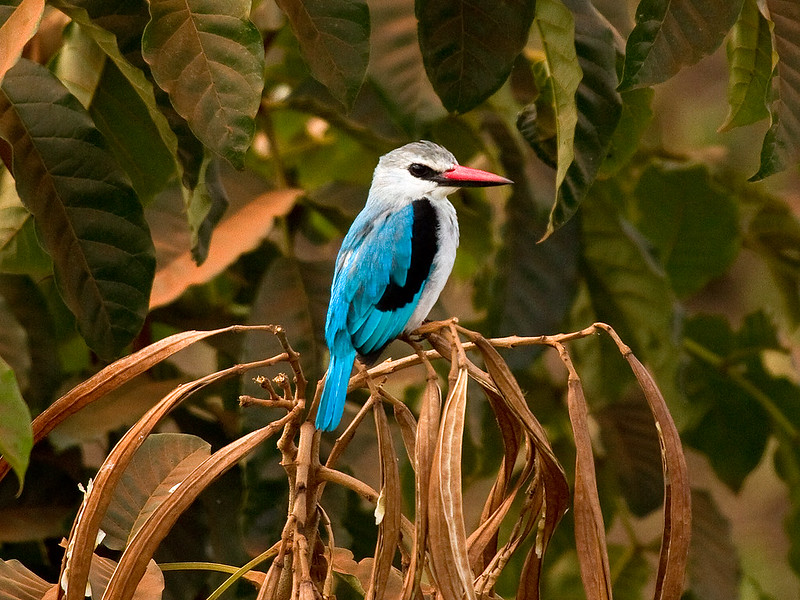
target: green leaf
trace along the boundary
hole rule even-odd
[[[645,553],[628,548],[613,544],[609,544],[609,558],[612,572],[614,576],[613,587],[614,597],[620,600],[631,600],[646,597],[646,587],[652,576],[652,570]]]
[[[579,254],[579,233],[576,227],[568,227],[546,243],[536,244],[537,234],[542,231],[544,216],[540,207],[536,205],[531,183],[525,171],[525,157],[517,145],[492,129],[493,136],[501,148],[500,159],[506,174],[515,182],[505,208],[505,222],[500,250],[490,269],[492,282],[478,286],[491,291],[488,297],[487,331],[491,335],[507,335],[511,333],[534,335],[556,330],[561,327],[576,292]],[[510,354],[507,359],[512,368],[522,368],[529,364],[540,349],[532,348]]]
[[[695,409],[705,411],[694,425],[683,433],[687,443],[706,455],[718,477],[733,490],[739,490],[745,479],[760,462],[765,450],[775,419],[786,418],[775,403],[781,397],[788,404],[797,403],[800,398],[800,390],[786,380],[771,376],[762,365],[763,351],[779,349],[774,328],[760,312],[746,318],[739,332],[733,332],[724,317],[699,316],[687,321],[685,329],[685,345],[692,359],[687,365],[684,377],[686,393]]]
[[[116,487],[100,528],[106,533],[102,544],[113,550],[123,550],[127,542],[138,530],[147,518],[191,472],[211,454],[211,446],[201,438],[192,435],[179,433],[151,434],[137,451]]]
[[[192,193],[192,199],[187,207],[190,228],[192,233],[192,254],[195,264],[201,265],[207,258],[214,229],[219,223],[229,205],[227,194],[220,179],[219,164],[213,160],[209,160],[201,170],[201,180]]]
[[[720,126],[719,131],[727,131],[733,128],[754,123],[768,116],[767,95],[773,68],[772,61],[772,42],[769,22],[759,11],[756,0],[745,0],[741,13],[731,32],[727,47],[727,54],[730,71],[728,90],[729,111],[724,123]]]
[[[106,60],[106,55],[92,38],[76,23],[71,22],[64,29],[62,46],[58,53],[51,62],[50,69],[60,80],[73,96],[77,98],[87,110],[90,106],[96,90],[101,78]]]
[[[682,398],[675,387],[678,364],[676,300],[665,273],[651,258],[641,235],[621,217],[617,199],[625,196],[618,186],[610,181],[594,185],[590,198],[583,205],[582,224],[583,266],[593,310],[597,318],[613,326],[625,342],[632,347],[637,356],[651,368],[671,408],[679,409]],[[676,422],[681,420],[682,414],[675,413]]]
[[[546,237],[559,228],[574,215],[594,181],[608,150],[622,112],[622,100],[616,89],[618,81],[616,75],[617,52],[615,46],[616,32],[588,0],[568,0],[565,4],[573,13],[575,20],[575,47],[578,63],[582,76],[575,95],[577,118],[574,134],[573,159],[566,170],[563,181],[557,189],[556,200],[551,210]],[[560,173],[563,159],[559,156],[558,168]],[[559,139],[559,153],[563,153]]]
[[[653,244],[656,256],[668,275],[678,297],[685,297],[699,290],[712,279],[722,275],[737,256],[741,243],[737,205],[731,196],[712,182],[707,168],[703,165],[674,165],[661,163],[649,165],[642,174],[635,189],[637,219],[633,222],[642,234]]]
[[[774,48],[778,57],[776,73],[773,77],[773,87],[776,92],[776,98],[770,109],[772,120],[763,142],[759,170],[749,181],[757,181],[795,165],[800,157],[800,46],[796,43],[800,36],[800,4],[791,0],[771,0],[767,2],[773,24]]]
[[[636,23],[627,40],[625,61],[620,91],[667,81],[684,66],[693,64],[719,47],[740,12],[743,0],[641,0],[637,8],[635,17]]]
[[[660,507],[663,502],[663,483],[661,451],[652,415],[644,398],[638,393],[635,397],[611,403],[599,410],[596,414],[603,446],[607,449],[607,462],[609,467],[616,476],[623,496],[632,513],[641,518]]]
[[[329,89],[332,95],[350,109],[364,80],[369,62],[370,46],[370,15],[368,5],[362,0],[277,0],[278,6],[284,11],[299,42],[302,54],[314,77]]]
[[[742,571],[736,547],[731,538],[731,524],[716,504],[711,494],[707,491],[692,490],[692,535],[688,566],[689,588],[695,598],[706,600],[728,600],[739,597],[739,592],[742,576]]]
[[[755,204],[754,212],[748,222],[744,233],[747,246],[755,251],[765,262],[777,286],[783,301],[783,314],[787,319],[790,327],[795,328],[800,324],[800,258],[797,254],[797,249],[800,245],[800,221],[789,206],[780,199],[764,195],[747,195],[742,198],[750,205]]]
[[[426,72],[444,106],[450,111],[464,113],[474,108],[494,93],[505,82],[517,57],[525,45],[534,16],[535,2],[524,0],[498,3],[491,0],[416,0],[415,9],[419,25],[419,43]]]
[[[146,203],[156,194],[165,188],[170,181],[177,178],[177,169],[176,155],[166,146],[157,126],[151,119],[151,114],[147,106],[135,92],[132,85],[112,61],[107,61],[101,72],[101,77],[89,107],[89,112],[98,128],[102,133],[120,165],[130,177],[134,188],[142,202]]]
[[[176,136],[157,104],[152,83],[148,80],[143,71],[135,67],[122,56],[115,35],[94,22],[84,8],[72,5],[61,0],[56,0],[55,5],[71,18],[73,22],[80,26],[82,33],[91,38],[112,62],[130,84],[130,89],[124,89],[131,96],[127,98],[126,108],[132,112],[126,118],[135,118],[143,128],[141,135],[147,137],[153,145],[152,152],[162,160],[166,160],[165,148],[171,160],[158,168],[158,173],[164,173],[168,167],[181,174],[181,169],[177,162],[178,144]],[[127,142],[134,147],[130,150],[135,156],[129,158],[125,156],[123,167],[130,168],[136,172],[135,162],[139,159],[153,161],[137,155],[138,135],[133,135],[134,139]],[[114,123],[115,131],[108,131],[110,138],[119,137],[123,138],[128,134],[124,132],[125,124]],[[111,145],[116,155],[126,155],[128,151],[125,142]],[[125,84],[116,83],[120,86],[115,92],[118,98]],[[128,8],[135,8],[136,3],[131,3]],[[128,18],[123,18],[121,22],[128,22]],[[113,24],[115,19],[109,17]],[[106,98],[107,102],[114,98]]]
[[[258,31],[248,18],[250,3],[246,0],[219,3],[208,0],[191,0],[183,3],[172,0],[153,0],[150,4],[151,20],[146,27],[142,41],[143,54],[158,85],[167,92],[175,109],[189,124],[195,135],[208,147],[228,160],[238,168],[242,168],[245,154],[252,140],[255,130],[254,117],[259,107],[264,84],[263,77],[264,60],[262,42]]]
[[[556,191],[560,189],[574,156],[575,127],[578,120],[578,112],[575,94],[583,76],[576,53],[573,14],[558,0],[538,0],[536,7],[536,23],[544,49],[544,64],[552,91],[552,105],[556,135]]]
[[[638,149],[640,140],[649,126],[653,116],[653,111],[651,105],[654,93],[652,88],[642,87],[620,93],[622,101],[622,111],[616,128],[612,136],[606,156],[598,172],[598,177],[602,179],[610,178],[627,165]]]
[[[52,274],[52,261],[39,243],[35,235],[33,219],[31,214],[24,206],[16,193],[14,180],[6,171],[0,174],[0,273],[30,274],[40,277],[45,277]]]
[[[14,174],[19,195],[34,217],[43,243],[54,261],[57,284],[66,304],[76,317],[79,329],[89,345],[102,357],[110,358],[118,354],[140,330],[147,312],[149,294],[155,269],[154,250],[140,204],[127,178],[106,149],[102,137],[79,102],[42,66],[23,60],[7,73],[0,96],[0,135],[12,145]]]
[[[38,414],[51,404],[62,382],[61,365],[53,320],[47,305],[47,298],[28,275],[0,275],[0,292],[6,308],[24,334],[24,341],[0,353],[14,369],[25,401],[33,414]]]
[[[4,360],[0,359],[0,453],[16,474],[20,483],[21,491],[29,461],[30,453],[33,446],[33,434],[31,426],[31,416],[27,406],[21,395],[14,372]]]
[[[164,116],[159,112],[151,86],[146,80],[140,81],[144,75],[118,56],[116,61],[108,60],[105,51],[95,42],[98,32],[96,26],[84,27],[73,21],[66,29],[64,44],[52,64],[51,69],[73,95],[78,98],[89,113],[121,166],[129,176],[139,198],[146,203],[172,179],[176,178],[179,170],[177,159],[177,141]],[[105,47],[118,55],[113,37],[104,42]],[[130,79],[118,68],[117,63],[124,65]]]
[[[141,65],[141,39],[143,31],[150,18],[147,0],[56,0],[63,5],[72,9],[83,9],[94,24],[112,34],[116,39],[121,53],[129,58],[132,64]]]
[[[426,75],[417,35],[417,24],[414,14],[414,3],[410,0],[370,0],[371,46],[368,75],[384,93],[386,99],[396,111],[404,115],[412,115],[417,122],[426,123],[440,119],[447,114],[440,100]]]

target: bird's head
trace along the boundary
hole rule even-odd
[[[380,160],[374,172],[371,194],[384,198],[395,198],[399,201],[408,201],[426,197],[435,200],[441,200],[460,187],[484,187],[511,184],[511,180],[488,172],[459,165],[452,153],[437,144],[427,141],[420,141],[407,144],[384,155]]]

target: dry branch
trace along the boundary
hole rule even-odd
[[[664,524],[654,599],[677,600],[682,592],[691,523],[688,480],[679,437],[662,397],[650,375],[609,326],[599,323],[578,332],[548,336],[487,339],[452,320],[424,324],[419,333],[434,347],[426,351],[412,339],[413,354],[356,371],[348,388],[367,387],[371,395],[334,444],[324,464],[320,459],[320,434],[312,423],[322,387],[318,385],[308,411],[307,384],[297,355],[280,326],[263,327],[277,336],[284,352],[267,360],[237,366],[182,385],[158,403],[123,436],[98,473],[70,533],[68,558],[64,566],[68,600],[82,598],[98,528],[119,478],[137,450],[162,417],[196,391],[213,382],[256,368],[284,362],[293,374],[260,381],[269,398],[242,397],[241,405],[286,409],[282,417],[218,450],[185,478],[132,535],[108,583],[104,599],[125,600],[131,598],[155,550],[179,517],[204,488],[258,445],[275,436],[289,487],[289,507],[281,537],[273,547],[274,559],[260,583],[259,600],[329,598],[334,590],[334,573],[341,572],[370,598],[424,599],[434,593],[443,599],[494,598],[494,586],[513,554],[529,544],[516,598],[539,599],[542,561],[556,527],[569,504],[569,485],[544,429],[530,409],[521,388],[496,349],[536,344],[554,347],[568,371],[567,404],[577,451],[574,504],[576,545],[587,599],[608,600],[612,595],[605,531],[598,496],[586,400],[566,343],[603,332],[611,336],[630,365],[650,405],[661,441],[665,487]],[[495,416],[503,445],[502,458],[475,530],[466,531],[461,478],[462,445],[469,379],[473,379],[482,389]],[[220,331],[181,333],[114,364],[63,397],[40,422],[39,433],[179,349],[213,334],[246,329],[228,328]],[[374,558],[355,563],[335,542],[334,530],[323,506],[322,494],[327,484],[342,486],[377,506],[378,534]],[[380,491],[360,480],[334,468],[369,411],[373,412],[377,436],[376,470],[380,470]],[[387,376],[419,363],[425,366],[426,380],[418,423],[409,409],[381,387]],[[384,403],[391,403],[415,477],[414,521],[403,515],[398,460]],[[437,359],[451,362],[446,401],[443,407],[439,379],[430,361]],[[477,352],[484,368],[472,361],[466,352]],[[399,550],[403,572],[392,566]]]

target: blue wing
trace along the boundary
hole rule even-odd
[[[398,210],[374,210],[368,205],[357,217],[344,240],[338,256],[326,322],[326,341],[331,354],[331,360],[316,419],[316,426],[323,430],[334,430],[341,419],[348,381],[356,353],[368,355],[378,352],[401,333],[413,313],[421,294],[421,290],[404,306],[388,311],[380,310],[376,307],[391,282],[399,286],[405,285],[411,263],[414,214],[412,204]]]
[[[408,304],[393,310],[378,310],[377,305],[390,283],[400,286],[405,285],[411,261],[414,212],[412,204],[399,210],[376,213],[365,209],[356,220],[344,240],[337,262],[326,325],[326,339],[332,352],[348,343],[364,356],[376,352],[401,333],[416,307],[419,293]]]

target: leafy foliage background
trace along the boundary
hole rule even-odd
[[[697,514],[688,594],[698,598],[780,598],[797,596],[800,567],[800,386],[795,361],[800,314],[797,201],[800,148],[800,8],[789,0],[642,0],[637,6],[584,0],[543,0],[514,3],[370,0],[226,2],[0,0],[0,316],[0,451],[25,483],[19,498],[11,477],[0,487],[0,552],[55,580],[58,548],[81,499],[76,483],[87,481],[122,430],[180,380],[275,353],[274,341],[256,333],[212,340],[153,370],[108,401],[80,412],[31,450],[30,419],[110,360],[178,331],[274,321],[285,327],[312,381],[325,371],[321,332],[338,241],[363,203],[377,156],[411,139],[433,138],[467,162],[502,171],[517,183],[510,191],[462,192],[455,197],[463,236],[454,274],[434,316],[455,315],[487,335],[534,335],[579,328],[597,319],[610,323],[654,372],[690,451]],[[601,340],[592,337],[574,347],[596,425],[601,499],[611,533],[615,594],[620,598],[641,598],[650,578],[648,517],[661,504],[659,455],[629,374]],[[281,474],[274,472],[275,449],[265,448],[208,490],[165,542],[163,555],[241,565],[269,544],[286,517]],[[195,433],[216,448],[268,420],[260,411],[238,409],[235,398],[255,388],[245,379],[213,388],[169,417],[167,429]],[[525,349],[507,356],[560,457],[574,453],[562,400],[566,382],[539,352]],[[470,402],[462,463],[467,487],[485,485],[499,450],[489,410]],[[552,596],[580,593],[567,519],[551,545],[544,589]],[[355,496],[340,491],[330,502],[343,508],[334,526],[348,536],[357,557],[371,554],[374,518]],[[370,478],[370,438],[363,436],[346,459],[354,474]],[[215,581],[169,575],[168,593],[192,598]],[[421,390],[398,380],[396,391],[416,407]]]

